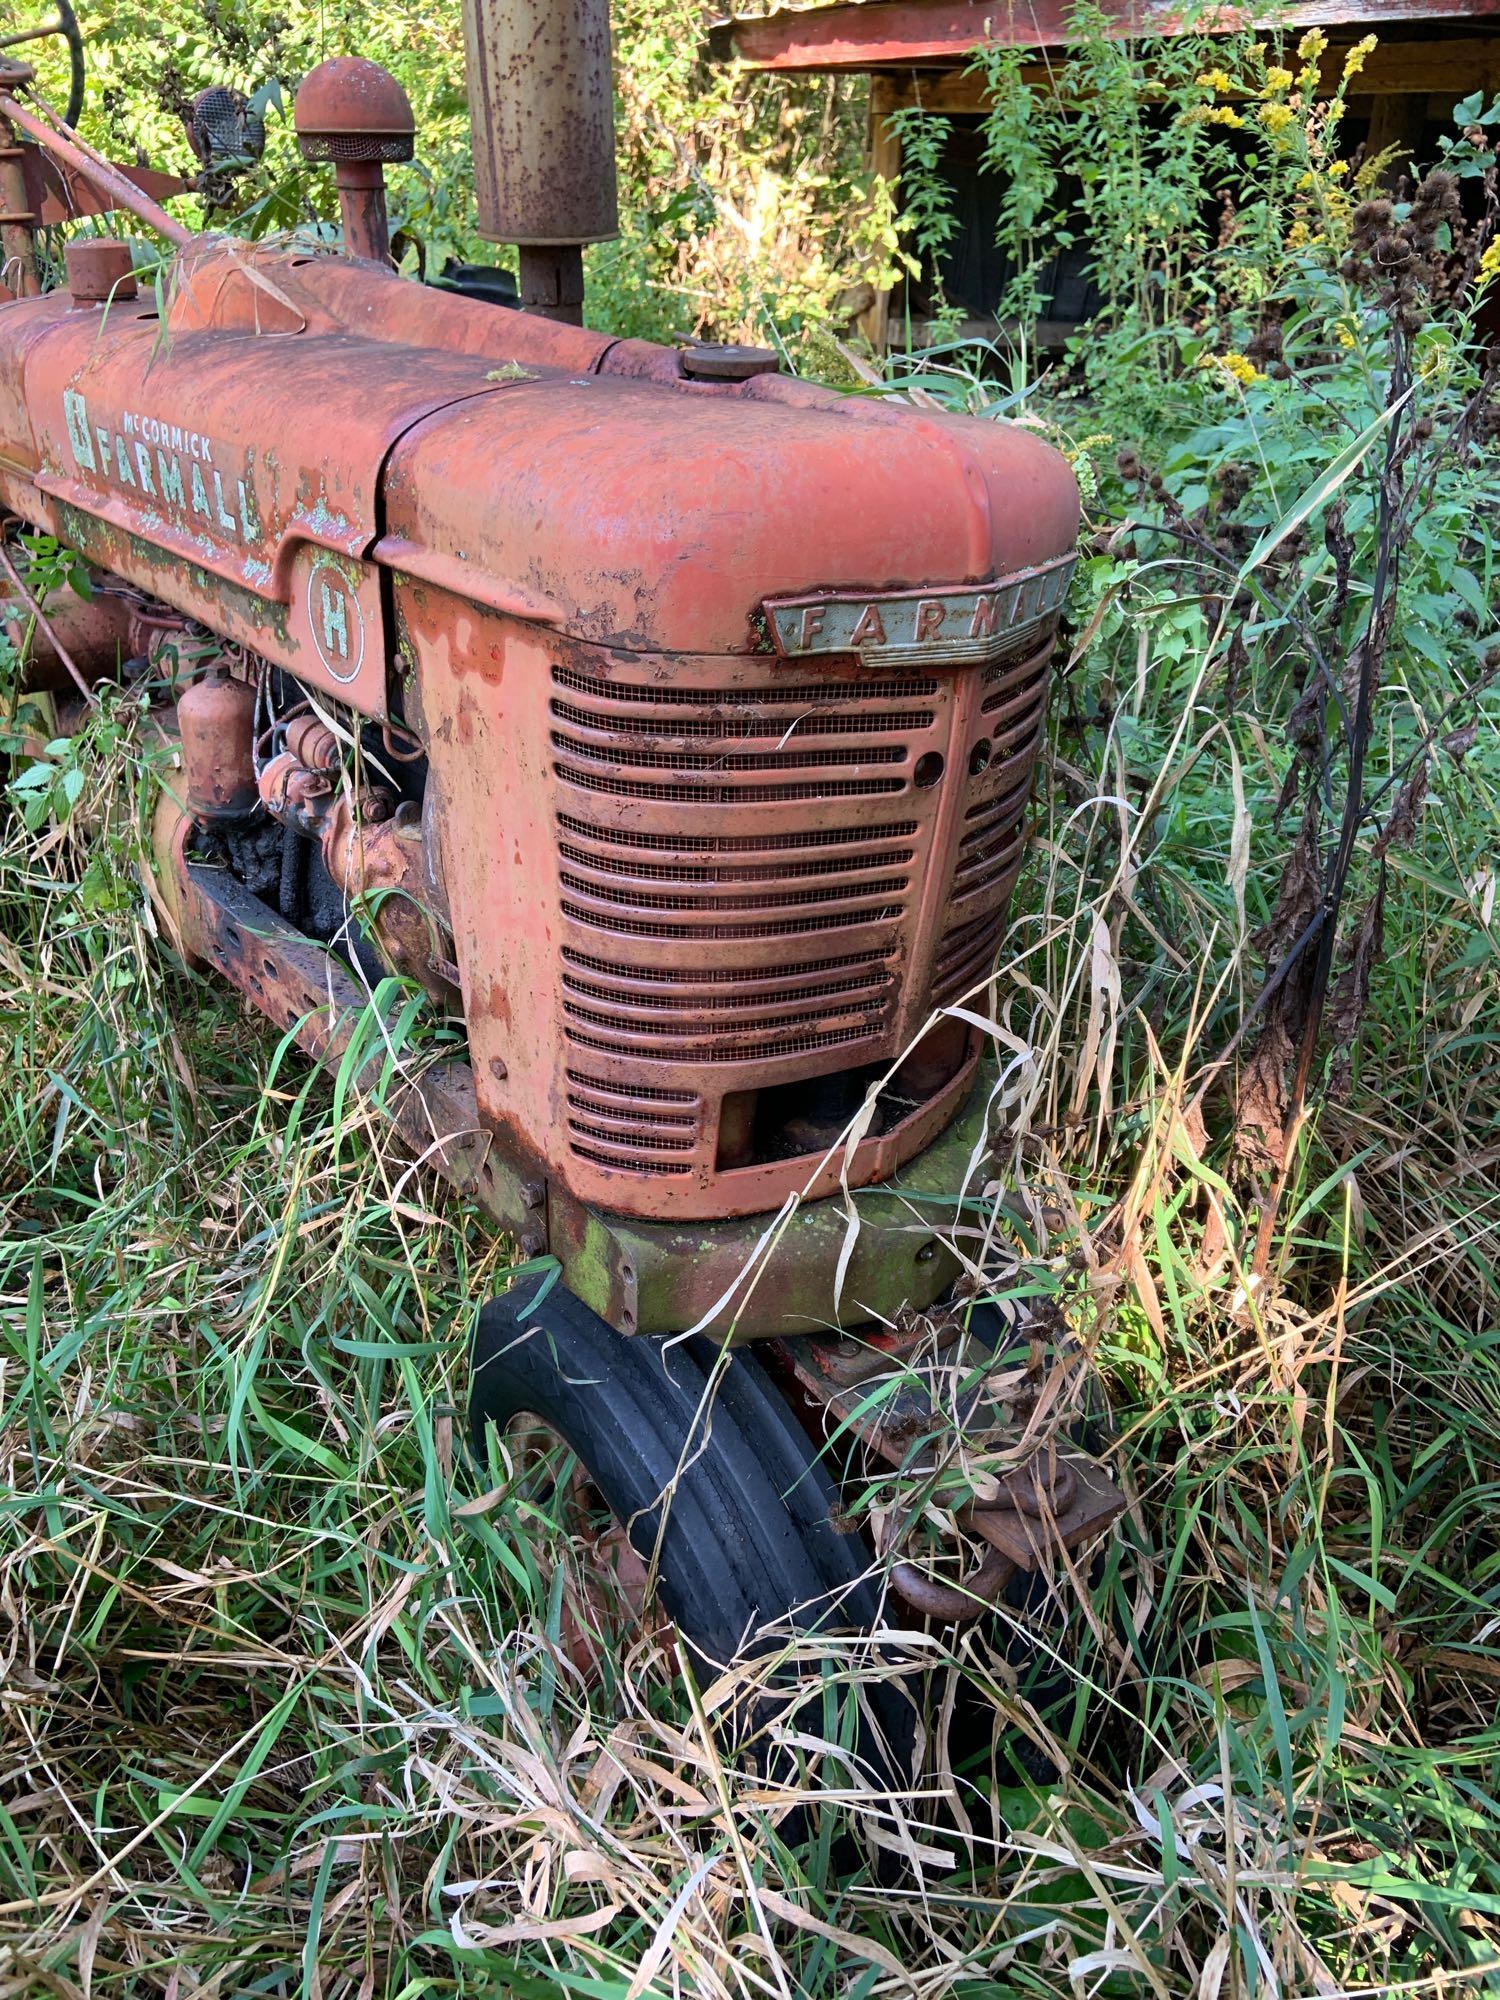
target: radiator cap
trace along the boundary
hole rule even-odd
[[[129,245],[121,239],[109,237],[94,237],[70,241],[65,248],[66,278],[74,305],[91,306],[136,298],[138,288]]]
[[[780,359],[774,350],[755,346],[694,341],[685,346],[682,357],[684,372],[694,379],[733,381],[745,380],[757,375],[778,372]]]

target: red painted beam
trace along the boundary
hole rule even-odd
[[[950,67],[983,43],[1045,48],[1066,46],[1073,0],[866,0],[864,4],[840,3],[718,23],[710,32],[710,53],[718,60],[738,58],[754,66],[777,71],[820,71],[934,64]],[[1292,0],[1284,11],[1226,4],[1191,21],[1194,31],[1227,33],[1246,26],[1352,26],[1364,31],[1399,22],[1500,20],[1500,0]],[[1108,31],[1117,36],[1168,36],[1184,31],[1185,21],[1176,0],[1118,0]]]
[[[79,168],[38,154],[37,178],[41,195],[40,213],[43,224],[59,224],[80,216],[107,213],[116,205],[108,193],[97,189]],[[178,176],[131,165],[113,163],[122,177],[150,199],[158,202],[187,191],[187,182]]]

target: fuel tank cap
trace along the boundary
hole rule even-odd
[[[682,353],[684,373],[695,379],[734,381],[745,380],[757,375],[777,372],[780,358],[774,350],[756,346],[693,341],[684,346]]]
[[[66,279],[75,306],[92,306],[134,299],[138,290],[129,244],[120,239],[109,237],[94,237],[70,242],[65,247]]]

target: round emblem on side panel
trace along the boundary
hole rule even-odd
[[[349,684],[357,678],[362,664],[365,643],[364,618],[359,597],[339,563],[331,556],[322,556],[314,562],[309,572],[306,593],[306,609],[315,649],[328,674],[339,684]]]

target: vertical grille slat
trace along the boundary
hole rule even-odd
[[[1026,658],[996,663],[982,672],[978,724],[990,750],[985,768],[967,777],[946,921],[938,941],[932,976],[932,1001],[938,1005],[950,1003],[981,982],[994,967],[1007,926],[1009,903],[1024,852],[1026,811],[1045,722],[1051,640]]]
[[[550,709],[561,796],[557,813],[562,911],[575,941],[563,949],[563,1020],[570,1041],[597,1054],[689,1065],[755,1062],[870,1041],[888,1029],[898,986],[893,960],[913,896],[913,874],[923,821],[900,810],[871,817],[863,799],[909,791],[909,769],[936,726],[940,682],[920,675],[867,683],[658,688],[557,667]],[[621,826],[566,793],[582,777],[612,794],[642,801]],[[601,1119],[595,1098],[586,1131],[570,1120],[574,1140],[599,1149],[603,1130],[621,1144],[628,1140],[629,1114]],[[795,804],[806,824],[788,829],[785,810],[763,832],[743,830],[741,807]],[[661,1127],[642,1117],[635,1126],[643,1153],[659,1151]],[[649,944],[669,955],[665,965],[640,955]],[[735,965],[711,962],[732,948]]]

